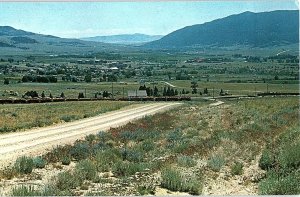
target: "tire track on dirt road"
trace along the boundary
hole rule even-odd
[[[71,144],[78,139],[80,139],[89,134],[95,134],[102,130],[107,130],[113,127],[117,127],[125,124],[133,120],[139,119],[147,115],[151,115],[158,112],[164,111],[177,106],[181,103],[155,103],[153,104],[148,104],[124,110],[119,110],[94,117],[68,123],[28,131],[9,134],[0,135],[0,167],[6,166],[13,162],[18,157],[23,155],[32,156],[43,154],[49,151],[58,145]]]

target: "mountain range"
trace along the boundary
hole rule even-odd
[[[9,26],[0,26],[0,49],[1,53],[20,53],[25,52],[30,53],[34,52],[35,53],[47,53],[51,54],[64,53],[80,53],[84,52],[86,53],[117,48],[111,44],[92,42],[84,41],[77,39],[72,39],[62,38],[50,35],[46,35],[29,32],[23,30],[19,30]],[[118,46],[118,48],[122,48],[122,46]]]
[[[150,48],[171,48],[194,47],[212,46],[215,47],[234,46],[265,47],[282,45],[299,43],[299,10],[280,10],[276,11],[258,13],[246,12],[239,14],[226,17],[202,24],[199,24],[185,27],[175,31],[165,36],[159,40],[145,44],[144,46]]]
[[[136,33],[134,34],[123,34],[119,35],[103,36],[90,37],[84,38],[80,38],[81,40],[90,41],[101,42],[105,43],[120,44],[140,44],[157,40],[163,37],[162,35],[148,35]]]
[[[0,26],[0,50],[1,54],[32,53],[55,54],[68,53],[66,54],[89,53],[93,53],[101,51],[139,50],[150,49],[158,50],[163,49],[182,49],[200,47],[229,47],[234,46],[237,48],[242,47],[246,48],[257,47],[261,48],[268,47],[276,47],[284,45],[299,44],[299,10],[282,10],[280,11],[265,12],[259,13],[246,12],[239,14],[230,16],[202,24],[188,26],[173,32],[165,36],[152,36],[140,34],[107,36],[101,36],[79,39],[72,39],[62,38],[50,35],[46,35],[29,32],[23,30],[19,30],[9,26]],[[134,46],[130,46],[127,44],[134,44]]]

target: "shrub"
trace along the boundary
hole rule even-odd
[[[180,156],[177,158],[177,162],[179,166],[186,167],[192,167],[196,165],[197,164],[195,160],[194,160],[189,156]]]
[[[110,140],[112,136],[110,135],[112,134],[104,131],[100,131],[97,135],[97,136],[100,141],[101,142],[105,143],[106,141]]]
[[[119,176],[128,176],[133,175],[137,172],[141,172],[145,170],[145,169],[150,167],[151,166],[147,163],[134,163],[126,161],[116,161],[118,162],[114,163],[112,169],[113,173]]]
[[[18,158],[15,163],[14,165],[16,170],[17,170],[17,172],[24,174],[28,174],[32,172],[34,165],[32,158],[24,156],[23,156],[19,158]]]
[[[62,191],[69,190],[75,188],[81,184],[82,180],[83,179],[78,179],[78,177],[76,177],[68,171],[66,172],[62,172],[58,174],[56,184],[56,188]]]
[[[41,157],[35,157],[33,160],[33,161],[35,168],[44,168],[46,164],[46,161]]]
[[[235,162],[231,167],[231,174],[234,175],[241,175],[243,172],[243,164],[239,162]]]
[[[300,193],[300,186],[299,181],[300,183],[300,173],[296,172],[283,176],[271,170],[267,174],[267,178],[263,180],[259,183],[259,194],[266,195],[296,195]]]
[[[144,186],[138,185],[136,189],[139,194],[142,195],[150,195],[148,194],[154,195],[155,193],[155,186]]]
[[[200,180],[193,176],[185,176],[178,171],[174,169],[170,168],[165,168],[162,172],[162,179],[161,186],[170,190],[174,191],[187,192],[193,195],[197,195],[201,194],[202,189],[202,185]]]
[[[88,180],[93,180],[96,175],[96,167],[92,161],[88,160],[84,160],[77,163],[75,170],[75,173],[79,173],[82,178]]]
[[[127,160],[133,162],[142,162],[144,155],[143,157],[143,153],[137,150],[133,149],[123,148],[122,150],[121,148],[121,153],[123,160]]]
[[[35,190],[33,186],[26,186],[22,185],[21,187],[17,187],[13,188],[12,192],[12,196],[40,196],[41,194],[40,192]]]
[[[162,171],[161,176],[162,180],[161,185],[163,188],[166,188],[173,191],[179,191],[181,187],[182,183],[182,178],[180,172],[177,171],[171,168],[167,168]]]
[[[97,152],[95,156],[96,165],[97,171],[102,172],[104,172],[109,171],[112,164],[119,160],[119,156],[117,151],[113,149],[107,149],[109,150],[99,151]]]
[[[85,140],[89,142],[90,143],[92,143],[96,138],[96,136],[92,134],[88,135],[85,137]]]
[[[70,157],[69,156],[65,156],[61,159],[62,165],[69,165],[71,161]]]
[[[225,161],[224,157],[223,157],[219,155],[216,155],[214,156],[209,159],[207,165],[208,163],[209,168],[213,169],[212,170],[216,172],[220,171],[220,170],[225,163]]]
[[[269,169],[273,167],[275,162],[275,158],[273,154],[272,154],[270,150],[266,149],[264,149],[262,153],[262,155],[259,161],[259,167],[264,170],[265,170]]]
[[[63,120],[65,122],[69,122],[76,119],[76,116],[74,115],[64,115],[60,117],[60,120]]]
[[[278,157],[279,157],[279,160],[280,166],[284,168],[284,169],[289,168],[294,169],[298,169],[300,166],[300,144],[298,141],[298,144],[288,145],[285,147],[283,149],[280,153]]]
[[[89,145],[86,143],[77,143],[71,148],[70,153],[71,155],[74,159],[79,160],[86,159],[89,155],[90,154]]]

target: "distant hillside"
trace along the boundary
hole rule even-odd
[[[145,47],[154,48],[175,48],[205,46],[214,46],[219,47],[234,46],[238,45],[254,47],[265,47],[299,43],[299,10],[290,10],[288,11],[277,11],[257,13],[247,12],[235,15],[233,15],[202,24],[189,26],[183,28],[173,32],[156,41],[151,42],[144,45]]]
[[[78,39],[71,39],[61,38],[50,35],[46,35],[29,32],[23,30],[19,30],[9,26],[0,26],[0,50],[1,54],[6,53],[13,53],[17,52],[24,53],[47,53],[51,54],[64,53],[87,53],[91,52],[107,50],[107,49],[112,50],[116,48],[122,48],[122,46],[115,46],[111,44],[96,42],[83,41]]]
[[[158,35],[149,35],[141,34],[135,33],[137,34],[124,34],[120,35],[104,36],[100,36],[84,38],[80,38],[81,40],[90,41],[101,42],[105,43],[124,44],[137,44],[149,42],[162,38],[164,36]]]

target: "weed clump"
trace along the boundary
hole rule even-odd
[[[39,156],[40,157],[37,157],[33,158],[33,161],[35,168],[44,168],[46,164],[46,162],[43,158]]]
[[[82,160],[88,158],[90,154],[90,148],[88,144],[89,143],[82,142],[78,142],[80,143],[77,143],[71,148],[70,153],[73,158],[79,161],[80,160]]]
[[[241,175],[243,172],[243,164],[239,162],[235,162],[231,167],[231,174],[234,175]]]
[[[29,157],[23,156],[19,158],[18,158],[15,163],[14,166],[17,172],[23,174],[30,174],[32,172],[34,165],[33,159]]]
[[[219,172],[222,167],[225,163],[225,161],[224,157],[220,156],[221,155],[217,155],[213,156],[209,159],[207,165],[208,163],[208,167],[212,169],[213,171],[218,172]]]
[[[188,192],[189,193],[193,195],[197,195],[201,194],[202,189],[202,185],[200,180],[193,176],[192,177],[188,176],[185,176],[178,171],[174,169],[169,167],[170,168],[165,168],[162,172],[161,176],[162,178],[161,186],[172,191]]]
[[[88,180],[93,180],[96,175],[96,167],[94,163],[92,161],[88,160],[83,160],[81,161],[77,164],[75,169],[75,173],[78,173],[83,179]]]

